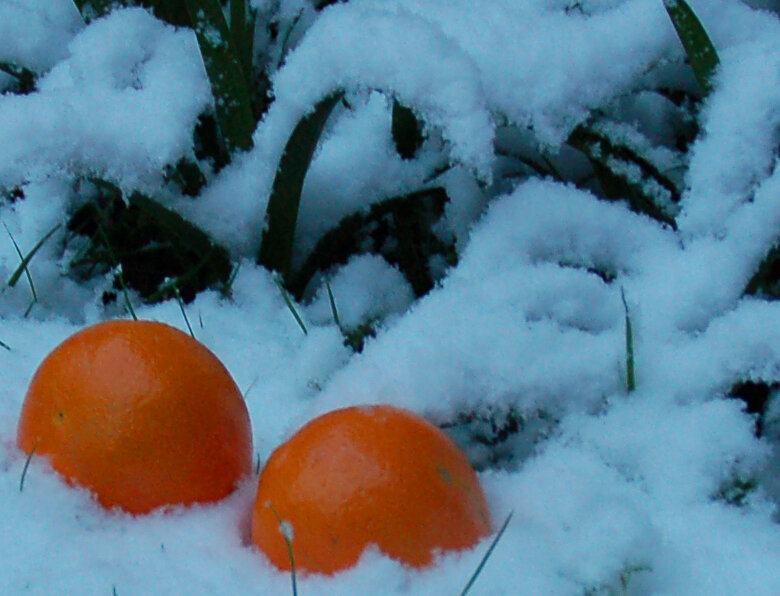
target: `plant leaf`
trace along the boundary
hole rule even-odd
[[[257,262],[272,271],[280,272],[286,282],[289,282],[293,243],[297,221],[301,193],[305,177],[326,122],[333,109],[343,96],[342,91],[327,97],[320,101],[312,112],[299,121],[287,142],[273,184],[266,212],[267,227],[263,234]]]
[[[390,264],[397,266],[407,279],[418,297],[433,289],[434,282],[428,263],[430,257],[436,255],[447,261],[452,255],[451,246],[440,240],[432,230],[434,224],[440,219],[449,198],[444,188],[435,187],[399,197],[394,197],[375,204],[365,213],[356,213],[343,218],[336,227],[327,232],[319,241],[298,272],[290,278],[289,289],[299,300],[315,273],[326,271],[335,265],[345,264],[352,255],[369,253],[382,255]]]
[[[589,159],[600,182],[606,198],[613,200],[626,199],[633,210],[647,215],[677,230],[676,220],[656,204],[652,196],[648,195],[641,186],[613,170],[610,166],[610,158],[635,165],[640,169],[643,178],[651,179],[668,192],[672,202],[679,202],[680,193],[676,186],[650,162],[627,146],[613,142],[609,137],[587,125],[579,125],[571,134],[567,142],[573,147],[582,152]]]
[[[716,50],[701,22],[685,0],[664,0],[664,6],[671,19],[688,58],[702,92],[706,96],[711,92],[713,76],[719,63],[719,58]]]
[[[219,0],[185,0],[194,27],[215,102],[216,116],[222,143],[226,152],[231,155],[235,150],[249,150],[252,146],[252,136],[255,126],[251,105],[251,94],[236,45],[232,37],[220,5]]]
[[[48,231],[33,247],[22,260],[20,264],[8,280],[8,286],[14,287],[23,273],[27,270],[28,264],[38,251],[44,244],[61,226],[61,224],[56,224],[53,228]]]

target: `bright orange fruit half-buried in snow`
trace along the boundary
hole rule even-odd
[[[105,508],[117,506],[131,513],[144,513],[161,506],[216,501],[231,493],[239,480],[251,470],[252,442],[249,417],[243,398],[227,370],[210,350],[184,333],[160,322],[118,320],[90,326],[67,339],[46,357],[35,374],[27,392],[19,422],[17,443],[24,452],[47,456],[53,467],[70,481],[90,489]]]
[[[306,571],[329,574],[355,565],[366,547],[374,544],[384,553],[411,566],[424,566],[430,563],[435,552],[468,548],[490,532],[490,519],[487,504],[476,474],[462,451],[438,428],[412,413],[390,406],[361,406],[334,411],[312,420],[272,454],[260,477],[253,515],[252,540],[278,568],[290,570],[290,559],[282,530],[290,537],[295,566]]]

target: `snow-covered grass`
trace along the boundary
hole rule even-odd
[[[16,426],[28,381],[47,351],[85,324],[127,314],[120,278],[139,318],[161,320],[191,332],[221,358],[246,396],[259,462],[310,418],[335,408],[361,403],[389,403],[411,409],[447,429],[477,465],[496,527],[513,511],[512,519],[469,594],[518,595],[780,594],[780,532],[776,511],[780,490],[780,318],[777,261],[766,260],[780,240],[780,7],[773,1],[690,0],[720,59],[708,95],[702,93],[662,0],[352,0],[319,9],[309,0],[256,0],[255,67],[270,81],[270,107],[257,74],[252,149],[227,157],[208,132],[219,114],[193,30],[169,25],[142,8],[119,8],[86,23],[70,0],[0,0],[0,157],[0,280],[21,276],[0,292],[0,594],[290,594],[290,576],[277,570],[249,543],[249,519],[257,478],[253,475],[223,502],[134,517],[100,508],[84,491],[68,486],[39,457],[28,460],[15,446]],[[307,330],[304,334],[279,288],[284,281],[256,263],[278,166],[292,132],[317,103],[336,91],[345,94],[329,118],[303,183],[291,264],[303,270],[313,254],[329,254],[291,305]],[[430,569],[412,570],[369,549],[357,567],[332,577],[297,574],[298,594],[459,594],[489,547],[491,536],[472,550],[441,555]],[[168,233],[175,250],[156,259],[161,269],[187,254],[187,267],[164,272],[190,301],[147,302],[144,281],[128,232]],[[393,103],[413,109],[425,135],[412,160],[399,156],[393,137]],[[729,396],[744,382],[755,383],[770,395],[762,406]],[[635,388],[628,392],[626,321],[631,322]],[[328,253],[321,246],[335,228],[350,250]],[[424,268],[402,250],[411,229]],[[155,200],[158,229],[133,192]],[[77,234],[76,224],[91,204],[103,209]],[[19,264],[53,228],[27,264],[37,301]],[[191,194],[180,178],[194,168],[200,178]],[[197,290],[184,285],[204,254]],[[32,90],[8,72],[13,65],[33,79]],[[436,187],[447,193],[438,212],[435,194],[412,194]]]

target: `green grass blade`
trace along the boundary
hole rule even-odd
[[[219,130],[225,150],[230,154],[237,150],[249,150],[252,146],[252,136],[255,126],[251,105],[251,95],[238,50],[232,37],[220,5],[219,0],[185,0],[194,27],[204,63],[210,82],[215,102],[216,116]]]
[[[636,386],[634,351],[634,342],[632,324],[629,310],[623,289],[621,287],[621,298],[623,303],[625,314],[625,332],[626,354],[626,388],[629,393],[635,390]]]
[[[291,567],[291,574],[292,592],[293,596],[297,596],[296,566],[292,546],[292,542],[290,534],[286,527],[284,522],[274,507],[269,502],[267,505],[279,523],[279,530],[285,542]]]
[[[30,452],[27,457],[20,477],[19,490],[20,493],[23,492],[26,475],[31,461],[38,447],[39,441],[38,439]]]
[[[306,326],[296,308],[289,294],[279,279],[274,275],[274,280],[280,292],[287,307],[304,334],[307,335],[308,331]]]
[[[57,224],[41,238],[27,255],[23,257],[19,266],[13,273],[7,282],[9,287],[14,287],[23,273],[26,271],[32,285],[32,282],[27,269],[29,263],[38,251],[45,243],[61,226],[61,224]],[[16,243],[14,240],[14,244],[16,247]]]
[[[340,92],[329,96],[319,102],[313,112],[301,119],[288,140],[275,177],[266,212],[267,227],[263,235],[257,262],[270,270],[279,272],[287,283],[289,280],[294,238],[301,194],[305,177],[328,117],[342,96]]]
[[[184,302],[182,298],[181,294],[177,286],[173,284],[173,291],[175,295],[178,304],[181,312],[184,319],[190,335],[194,339],[196,339],[192,328],[189,321],[185,308]]]
[[[128,310],[134,320],[138,320],[129,296],[129,294],[122,270],[121,264],[118,260],[109,240],[108,236],[103,226],[99,224],[98,227],[98,231],[101,236],[112,263],[117,272],[117,278],[119,282],[127,310]]]
[[[329,302],[332,314],[334,321],[340,330],[344,332],[335,300],[330,283],[326,279],[326,287],[328,295]]]
[[[496,546],[503,535],[514,513],[510,512],[506,518],[482,559],[464,588],[461,592],[459,596],[465,596],[469,591],[476,581]]]
[[[712,90],[712,82],[714,73],[719,63],[719,58],[716,50],[701,22],[685,0],[664,0],[664,5],[670,17],[685,51],[700,88],[706,97]]]
[[[245,0],[230,0],[229,8],[230,12],[230,30],[235,47],[247,86],[251,89],[252,63],[254,32],[254,21],[252,17],[251,8]]]
[[[25,274],[28,280],[32,296],[33,303],[37,302],[38,298],[34,283],[28,267],[25,266],[24,269]],[[4,221],[3,224],[8,234],[19,257],[22,262],[24,261],[24,257],[14,237],[5,223]],[[9,286],[13,287],[11,285],[9,280]]]

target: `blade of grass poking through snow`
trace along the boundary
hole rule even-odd
[[[291,313],[304,334],[307,335],[308,331],[289,294],[279,279],[274,275],[274,280],[283,298],[287,307]]]
[[[330,307],[334,321],[340,330],[344,331],[341,322],[335,300],[330,283],[326,279],[326,287],[328,295]]]
[[[712,89],[712,81],[714,73],[719,63],[717,52],[701,22],[685,0],[664,0],[664,5],[670,17],[685,51],[700,88],[705,96],[709,94]]]
[[[513,515],[513,510],[507,516],[501,527],[468,582],[460,594],[460,596],[465,596],[469,591],[476,581],[496,546],[503,535]]]
[[[634,346],[632,324],[627,303],[623,289],[621,287],[621,298],[623,303],[625,314],[625,331],[626,353],[626,386],[629,393],[635,390],[636,386],[634,352]]]
[[[220,5],[219,0],[185,0],[194,27],[207,74],[210,81],[215,102],[216,118],[224,149],[230,154],[237,150],[249,150],[252,146],[252,135],[255,125],[251,107],[251,95],[248,80],[249,72],[245,75],[236,42],[232,37]]]
[[[318,103],[313,111],[298,122],[286,145],[275,176],[266,212],[267,226],[263,234],[257,262],[272,271],[280,272],[285,282],[289,282],[293,244],[303,183],[326,122],[332,111],[343,95],[340,91],[325,98]]]
[[[105,230],[102,225],[98,224],[97,228],[99,233],[101,236],[113,266],[117,273],[117,278],[120,284],[121,290],[125,301],[126,307],[134,320],[138,320],[130,299],[126,284],[124,278],[121,265],[117,259]]]
[[[11,237],[13,243],[21,259],[21,263],[13,273],[7,282],[9,287],[14,287],[23,273],[26,273],[35,299],[37,302],[37,296],[35,292],[31,277],[28,270],[28,264],[38,251],[45,243],[61,226],[61,224],[57,224],[50,230],[38,241],[27,255],[23,257],[20,252],[18,246],[12,236]]]
[[[285,542],[291,567],[291,572],[292,592],[293,596],[297,596],[296,569],[292,546],[292,528],[289,522],[283,521],[278,513],[269,501],[266,505],[272,512],[279,524],[279,530]]]
[[[28,316],[32,309],[34,304],[38,302],[38,298],[36,289],[28,267],[24,266],[24,271],[28,280],[32,296],[31,302],[24,314],[24,319]],[[3,224],[21,261],[24,261],[24,257],[14,237],[4,222]]]
[[[173,287],[173,291],[189,332],[189,333],[193,339],[196,339],[194,333],[187,316],[183,300],[180,292],[177,286],[174,283]]]
[[[253,46],[254,39],[255,9],[248,4],[245,0],[230,0],[229,8],[230,12],[230,30],[235,47],[243,72],[247,86],[251,89]]]
[[[27,457],[20,477],[19,490],[20,493],[23,492],[26,475],[31,461],[38,447],[40,441],[37,440]]]
[[[12,351],[12,348],[7,344],[1,340],[0,341],[0,347],[8,351]]]

